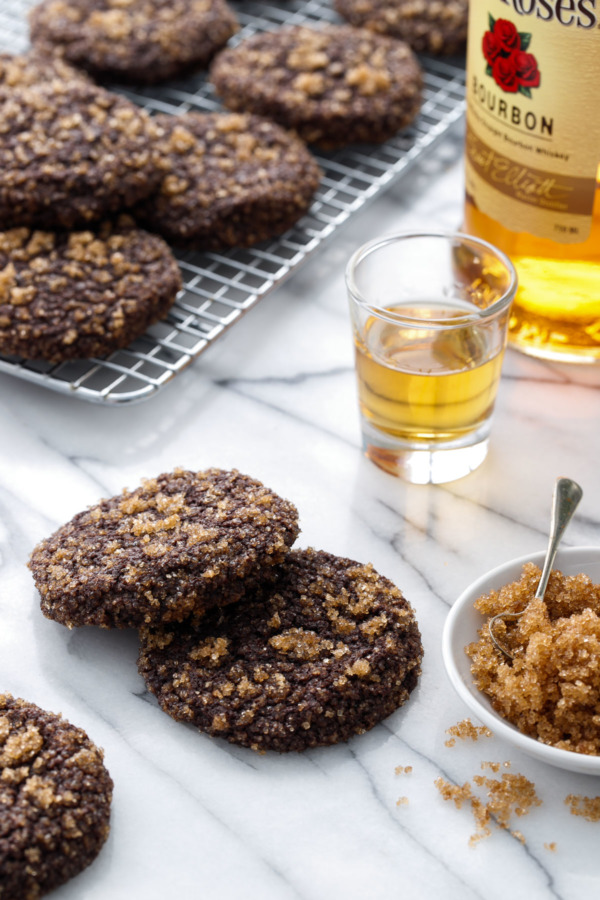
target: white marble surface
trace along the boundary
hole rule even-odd
[[[445,747],[445,730],[469,714],[445,680],[439,643],[447,610],[468,583],[503,560],[544,548],[554,478],[565,473],[580,482],[586,494],[564,541],[572,546],[600,541],[598,462],[599,390],[595,373],[550,366],[507,352],[489,457],[479,470],[456,483],[438,487],[410,486],[376,469],[361,453],[343,270],[349,254],[364,240],[403,227],[456,227],[460,221],[462,192],[461,140],[456,136],[343,230],[329,246],[254,310],[173,384],[143,405],[105,410],[0,375],[0,688],[62,713],[102,746],[115,784],[111,837],[95,864],[53,895],[58,900],[161,900],[166,897],[232,900],[359,900],[402,897],[411,900],[503,900],[598,897],[600,889],[599,825],[572,817],[563,802],[568,793],[600,795],[600,780],[555,770],[520,755],[495,738]],[[303,530],[298,542],[369,562],[400,586],[416,610],[425,646],[423,676],[409,703],[373,731],[342,746],[288,756],[256,754],[207,737],[165,716],[136,673],[136,635],[85,628],[71,632],[43,618],[25,562],[35,543],[88,504],[176,465],[235,467],[259,478],[298,505]],[[433,783],[439,775],[460,784],[479,772],[482,760],[510,761],[513,769],[534,780],[543,805],[515,823],[527,838],[525,846],[500,829],[473,848],[467,843],[475,828],[470,811],[442,801]],[[395,767],[411,765],[412,775],[396,775]]]

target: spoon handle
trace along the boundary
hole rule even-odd
[[[543,598],[559,544],[563,534],[573,515],[582,495],[582,489],[576,482],[567,478],[558,478],[554,489],[552,514],[549,541],[541,577],[535,595],[537,599]]]

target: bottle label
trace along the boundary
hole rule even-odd
[[[583,242],[590,234],[600,148],[600,0],[470,0],[467,71],[466,189],[480,210],[512,231],[521,231],[562,243]]]

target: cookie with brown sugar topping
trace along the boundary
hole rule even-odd
[[[419,631],[413,611],[398,588],[368,565],[311,549],[291,551],[277,573],[275,584],[261,588],[252,597],[216,613],[209,613],[194,627],[188,624],[143,628],[138,668],[163,710],[177,720],[193,724],[203,731],[255,750],[298,751],[317,746],[334,744],[366,731],[404,704],[419,679],[422,649]]]
[[[320,180],[321,170],[303,142],[271,121],[252,115],[228,113],[189,113],[178,116],[158,115],[155,120],[165,135],[155,145],[162,158],[164,175],[159,191],[136,208],[134,214],[149,227],[177,245],[214,250],[238,246],[246,247],[281,234],[291,228],[307,210]]]
[[[181,282],[179,267],[167,244],[159,237],[137,228],[129,217],[123,216],[115,223],[106,223],[94,230],[67,232],[36,231],[25,227],[0,232],[0,352],[37,360],[41,359],[56,363],[72,359],[101,356],[128,345],[153,323],[164,317],[176,298]]]
[[[94,745],[83,730],[72,725],[61,717],[8,694],[0,694],[0,895],[3,900],[36,900],[75,876],[94,861],[108,835],[113,783],[104,765],[102,751]]]
[[[285,127],[293,129],[305,140],[327,149],[346,145],[353,142],[382,142],[412,122],[420,109],[423,73],[408,44],[346,25],[329,25],[318,29],[304,26],[285,27],[273,32],[259,33],[218,54],[210,68],[210,76],[217,93],[230,110],[251,112],[272,119]]]
[[[78,515],[35,548],[29,564],[41,597],[41,610],[46,616],[68,626],[136,627],[156,622],[179,621],[190,615],[200,615],[208,608],[235,602],[269,575],[272,567],[282,562],[299,531],[296,507],[256,480],[233,470],[208,469],[199,473],[178,469],[143,482],[140,487],[103,501]]]
[[[45,53],[61,56],[70,64],[88,71],[99,78],[138,83],[156,83],[205,67],[214,55],[238,29],[237,19],[225,0],[43,0],[29,14],[32,43]]]
[[[0,85],[14,87],[31,86],[48,80],[57,78],[65,81],[87,79],[85,73],[69,65],[59,58],[43,56],[32,50],[27,53],[15,55],[0,52]]]
[[[338,12],[353,25],[405,41],[417,52],[437,55],[463,53],[466,45],[468,19],[468,0],[333,0]]]
[[[126,99],[82,79],[66,80],[56,79],[19,87],[0,86],[0,227],[9,228],[22,225],[44,228],[73,228],[87,225],[130,207],[153,191],[161,180],[161,174],[152,144],[161,134],[147,113]]]

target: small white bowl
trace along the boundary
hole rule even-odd
[[[457,693],[475,715],[499,737],[515,746],[525,753],[548,764],[584,774],[600,775],[600,756],[590,756],[560,749],[546,745],[524,734],[494,711],[488,697],[477,689],[472,679],[470,661],[465,652],[465,646],[478,639],[478,631],[486,619],[474,608],[474,602],[483,594],[517,580],[520,576],[523,564],[530,561],[542,567],[546,551],[542,551],[512,560],[492,570],[478,579],[466,589],[451,608],[445,624],[442,642],[442,652],[447,674]],[[553,567],[568,575],[585,573],[596,583],[600,583],[600,547],[578,547],[559,550]]]

